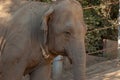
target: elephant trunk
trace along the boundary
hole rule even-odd
[[[70,57],[72,61],[72,66],[73,64],[72,69],[73,67],[73,72],[74,80],[86,80],[85,77],[86,79],[85,75],[86,77],[86,56],[85,51],[84,38],[83,40],[81,39],[75,39],[73,40],[72,40],[67,48],[67,52],[69,57]]]

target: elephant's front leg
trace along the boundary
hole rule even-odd
[[[2,57],[4,58],[5,58],[2,62],[2,76],[0,80],[22,80],[22,76],[23,76],[26,65],[26,63],[23,59],[17,60],[17,58],[15,59],[10,59],[10,57],[6,57],[8,58]],[[10,55],[9,54],[9,56],[10,56]]]
[[[34,71],[30,74],[30,80],[51,80],[51,64],[44,64],[46,65],[41,65]]]

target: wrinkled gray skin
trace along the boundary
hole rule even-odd
[[[86,59],[84,41],[85,34],[86,30],[85,25],[83,19],[83,15],[82,8],[79,3],[73,0],[59,0],[59,1],[52,4],[47,4],[36,2],[32,2],[27,4],[17,11],[14,16],[13,15],[11,19],[7,26],[0,26],[0,50],[1,54],[2,72],[2,76],[0,80],[21,80],[23,75],[27,74],[28,72],[30,75],[30,80],[50,80],[50,74],[51,62],[46,60],[44,57],[41,47],[45,50],[46,54],[58,55],[59,54],[66,55],[72,60],[73,70],[74,80],[85,80],[85,65]],[[55,79],[58,80],[60,79]]]

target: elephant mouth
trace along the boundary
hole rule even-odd
[[[72,60],[68,55],[66,51],[62,52],[50,51],[49,55],[50,55],[54,58],[58,56],[59,55],[67,57],[71,64],[72,64]],[[62,60],[64,59],[60,59],[58,61]]]
[[[67,54],[65,50],[65,48],[63,51],[59,51],[51,50],[50,49],[49,54],[56,56],[60,55],[65,56],[67,56]]]

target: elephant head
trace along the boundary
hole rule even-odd
[[[73,0],[59,0],[59,1],[54,3],[50,9],[50,10],[47,11],[44,17],[42,25],[43,25],[42,28],[44,32],[44,38],[42,38],[44,42],[43,43],[44,46],[47,46],[48,50],[49,53],[54,54],[58,54],[67,55],[72,61],[73,68],[74,80],[85,80],[85,74],[86,60],[85,47],[84,40],[86,31],[86,27],[83,18],[83,11],[81,6],[77,1]]]

